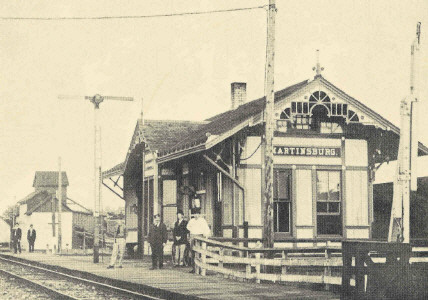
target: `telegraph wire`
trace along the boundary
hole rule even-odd
[[[126,19],[139,19],[150,18],[173,17],[180,16],[199,15],[231,12],[252,10],[261,9],[266,9],[269,5],[264,5],[262,6],[258,6],[241,8],[225,9],[221,10],[199,11],[165,14],[143,15],[135,15],[113,16],[106,16],[84,17],[0,17],[0,20],[21,21],[56,21],[79,20],[103,20]]]

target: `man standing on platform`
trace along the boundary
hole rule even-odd
[[[195,253],[193,250],[194,245],[194,241],[193,239],[198,236],[210,237],[211,235],[211,231],[207,222],[200,214],[200,208],[195,208],[193,209],[192,210],[192,214],[193,218],[189,221],[187,225],[187,229],[190,233],[190,243],[192,250],[192,264],[193,268],[191,272],[194,273],[195,271]]]
[[[13,241],[14,249],[14,250],[15,255],[17,252],[21,253],[21,245],[20,243],[22,235],[22,231],[20,227],[19,228],[19,223],[16,223],[14,228],[12,232]]]
[[[184,266],[184,254],[186,249],[187,241],[187,237],[188,233],[187,228],[187,222],[188,221],[184,220],[184,215],[182,210],[178,210],[177,213],[177,220],[174,227],[173,232],[173,238],[175,250],[175,266]]]
[[[126,235],[127,233],[123,221],[120,221],[117,227],[114,237],[114,242],[112,252],[112,254],[109,266],[107,268],[109,269],[114,268],[117,258],[119,258],[118,261],[118,267],[122,269],[122,263],[126,245]]]
[[[27,238],[29,245],[29,252],[34,252],[34,246],[36,238],[36,230],[34,229],[32,224],[31,223],[30,228],[27,232]]]
[[[165,225],[161,222],[159,213],[154,216],[154,222],[149,231],[148,241],[150,244],[152,251],[152,268],[149,269],[154,271],[159,265],[159,269],[163,269],[163,251],[167,241],[167,229]]]

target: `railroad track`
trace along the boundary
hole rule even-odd
[[[16,280],[34,288],[42,293],[48,294],[53,299],[68,299],[72,300],[79,299],[107,299],[111,300],[122,299],[164,299],[119,287],[86,279],[60,272],[14,260],[0,256],[0,274]]]

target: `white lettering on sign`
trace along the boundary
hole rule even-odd
[[[310,147],[288,146],[274,146],[274,155],[289,156],[311,156],[334,157],[341,157],[341,148],[319,147]]]

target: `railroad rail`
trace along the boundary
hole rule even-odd
[[[44,293],[48,294],[55,299],[68,299],[72,300],[79,299],[107,299],[111,300],[116,299],[165,299],[143,293],[130,290],[112,285],[91,280],[79,277],[27,263],[7,258],[0,254],[0,274],[11,277],[37,289]]]

